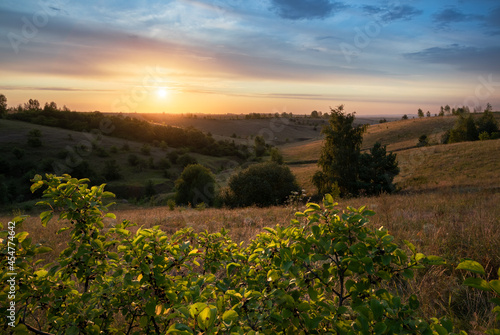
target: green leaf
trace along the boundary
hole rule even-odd
[[[113,213],[108,213],[103,217],[109,218],[116,219],[116,215]]]
[[[38,254],[44,253],[51,252],[53,249],[47,246],[42,246],[40,247],[39,247],[35,249],[35,253]]]
[[[418,309],[420,304],[416,296],[415,295],[411,295],[409,299],[409,307],[413,310],[414,310]]]
[[[45,211],[40,214],[40,218],[43,226],[46,227],[47,223],[51,220],[53,216],[53,212],[51,211]]]
[[[45,277],[48,273],[49,272],[43,269],[42,269],[40,270],[39,270],[34,273],[35,275],[36,276],[41,278]]]
[[[223,322],[227,324],[228,325],[237,320],[239,316],[237,312],[233,310],[229,310],[225,312],[224,313],[222,317]]]
[[[200,312],[197,317],[198,324],[199,324],[202,329],[206,330],[211,327],[216,317],[216,309],[212,309],[208,306]]]
[[[449,334],[447,330],[443,327],[440,325],[434,325],[432,326],[433,330],[434,330],[440,335],[447,335]]]
[[[489,285],[496,293],[500,295],[500,280],[491,280],[489,283]]]
[[[267,281],[274,281],[279,279],[279,272],[273,269],[271,270],[269,270],[267,274]]]
[[[227,275],[229,276],[233,273],[235,269],[241,266],[240,264],[234,263],[229,263],[227,266]]]
[[[384,308],[380,302],[376,299],[371,299],[370,302],[370,309],[372,310],[375,320],[379,320],[382,316],[384,312]]]
[[[417,253],[416,248],[413,244],[406,240],[404,240],[404,242],[413,253],[415,254]]]
[[[374,327],[374,331],[376,335],[382,334],[386,331],[387,327],[385,323],[381,322],[378,322]]]
[[[193,331],[186,325],[178,323],[171,325],[166,333],[166,334],[185,335],[193,334]]]
[[[21,232],[17,234],[16,233],[16,238],[17,238],[19,243],[20,243],[26,239],[26,237],[30,234],[27,232]]]
[[[462,283],[465,285],[475,288],[487,291],[489,291],[491,290],[489,285],[488,284],[484,279],[480,278],[468,278]]]
[[[156,301],[157,300],[153,299],[146,304],[145,309],[147,315],[150,316],[154,316],[156,311]]]
[[[318,297],[318,294],[316,290],[311,286],[308,289],[308,294],[310,298],[312,301],[316,301]]]
[[[461,269],[480,274],[485,275],[485,271],[482,265],[479,263],[475,261],[469,260],[467,260],[462,262],[457,266],[457,268],[455,269],[459,270]]]
[[[424,261],[426,264],[435,265],[441,265],[446,264],[446,263],[442,257],[437,256],[433,255],[428,255],[424,260]]]

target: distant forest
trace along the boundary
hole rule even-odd
[[[187,148],[193,152],[213,156],[234,156],[245,159],[249,154],[248,147],[244,145],[238,145],[231,141],[216,141],[213,137],[193,128],[187,129],[165,125],[158,125],[126,116],[106,115],[97,111],[86,113],[70,111],[66,108],[58,109],[55,103],[46,104],[42,109],[37,100],[31,100],[23,106],[16,107],[15,112],[4,115],[7,119],[23,121],[46,126],[57,127],[70,130],[89,132],[95,130],[102,130],[104,126],[108,131],[103,131],[104,135],[130,140],[150,143],[163,142],[170,147],[177,148]]]

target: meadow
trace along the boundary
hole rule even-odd
[[[447,316],[461,329],[478,334],[495,325],[488,294],[462,286],[464,274],[454,269],[463,258],[473,259],[484,265],[491,280],[500,266],[500,168],[500,140],[467,142],[443,145],[438,143],[443,132],[453,126],[455,117],[449,116],[397,121],[371,125],[364,137],[363,148],[367,149],[376,141],[380,141],[397,154],[401,172],[395,181],[399,191],[394,194],[346,199],[337,199],[339,208],[366,206],[377,213],[371,219],[370,226],[376,229],[382,226],[388,229],[400,246],[407,239],[423,253],[442,256],[448,261],[447,265],[433,266],[418,272],[416,276],[407,286],[398,288],[404,298],[416,293],[421,303],[420,313],[425,317]],[[191,227],[198,232],[205,231],[216,232],[225,227],[234,241],[247,243],[266,227],[287,226],[296,211],[305,209],[306,196],[303,200],[280,207],[227,209],[176,207],[172,210],[166,206],[139,206],[119,200],[110,208],[117,216],[116,220],[106,218],[108,226],[126,219],[145,227],[158,226],[169,234],[185,227]],[[315,192],[309,177],[318,169],[314,161],[318,159],[321,147],[321,139],[311,138],[307,140],[281,144],[280,148],[284,157],[303,188],[312,196]],[[41,226],[37,209],[21,208],[0,215],[0,222],[5,224],[16,214],[31,214],[24,226],[35,241],[51,247],[53,251],[45,256],[50,259],[65,248],[68,236],[64,233],[56,235],[59,225],[54,219],[45,228]],[[77,141],[83,135],[65,131],[56,131],[41,127],[46,145],[57,154],[56,147],[62,143]],[[220,172],[219,180],[227,179],[229,172],[223,169],[224,158],[214,159],[199,155],[198,160],[213,164],[213,169]],[[31,125],[9,122],[1,124],[4,130],[12,129],[19,133],[28,131]],[[124,140],[103,137],[101,143],[103,147],[121,146]],[[432,146],[415,147],[421,134],[429,135]],[[5,131],[1,140],[2,144],[23,141]],[[153,148],[151,156],[159,160],[166,153],[159,148]],[[141,184],[144,177],[132,171],[125,178],[139,178],[136,183]],[[133,150],[140,152],[141,143],[128,142]],[[125,156],[117,154],[116,159],[126,166]],[[153,171],[144,171],[149,179],[154,178]],[[281,136],[285,136],[289,130],[292,139],[293,129],[286,129]],[[101,164],[97,158],[94,164]]]

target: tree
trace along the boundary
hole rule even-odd
[[[7,99],[4,94],[0,94],[0,118],[4,118],[7,113]]]
[[[361,154],[360,159],[359,179],[358,188],[368,195],[379,194],[383,192],[390,193],[394,191],[393,179],[400,172],[396,158],[396,154],[391,153],[387,154],[386,149],[386,145],[382,146],[380,142],[376,142],[372,149],[370,150],[370,154],[366,153]]]
[[[429,144],[428,141],[428,136],[424,134],[419,137],[419,142],[417,143],[417,147],[427,146]]]
[[[284,203],[292,192],[299,190],[295,177],[290,170],[288,166],[279,164],[275,162],[266,162],[253,165],[231,177],[228,184],[229,188],[228,193],[223,196],[225,204],[233,207],[252,206],[250,205],[265,206],[276,205]]]
[[[430,111],[427,111],[426,115],[427,117],[431,117],[431,115]]]
[[[284,159],[281,153],[278,148],[275,148],[271,149],[271,161],[275,162],[278,164],[282,164],[284,163]]]
[[[438,115],[440,116],[444,116],[444,108],[442,105],[440,108],[440,111]]]
[[[256,136],[254,140],[255,153],[257,157],[260,157],[264,155],[266,151],[266,144],[264,138],[261,136]]]
[[[470,114],[466,116],[460,114],[454,127],[450,132],[449,136],[448,143],[452,143],[466,141],[474,141],[478,139],[479,134],[474,120]]]
[[[120,168],[117,163],[116,160],[105,161],[105,166],[102,174],[107,181],[111,181],[121,179],[122,177],[121,173],[120,172]]]
[[[448,105],[447,104],[444,108],[444,110],[448,116],[449,115],[451,114],[451,107]]]
[[[33,147],[38,147],[42,146],[41,138],[42,134],[40,130],[38,129],[33,129],[28,132],[27,139],[28,144]]]
[[[311,118],[319,118],[319,114],[318,111],[315,110],[311,112]]]
[[[24,109],[30,111],[40,111],[41,109],[39,101],[35,99],[29,99],[28,103],[25,103],[24,105]]]
[[[357,195],[358,186],[357,182],[358,176],[360,148],[362,143],[362,136],[366,129],[366,126],[353,126],[355,115],[348,113],[344,113],[344,106],[341,105],[336,108],[331,110],[329,124],[323,128],[322,132],[325,136],[325,140],[318,163],[322,171],[316,174],[313,181],[320,192],[330,189],[336,182],[340,190],[341,195]]]
[[[490,135],[495,132],[498,132],[499,130],[498,124],[495,118],[493,113],[491,111],[491,105],[488,104],[490,108],[485,109],[482,116],[477,120],[478,132],[481,133],[485,132],[489,135]]]
[[[408,118],[407,114],[404,114],[402,117],[403,120],[407,120]]]
[[[422,109],[419,108],[418,111],[418,117],[420,118],[424,117],[424,111],[423,113]]]
[[[192,156],[186,153],[177,158],[177,160],[176,162],[184,168],[189,165],[198,163],[196,159]]]
[[[215,197],[215,178],[209,169],[199,164],[192,164],[185,167],[179,178],[177,179],[175,184],[176,192],[175,201],[179,204],[190,204],[194,206],[203,202],[208,205],[212,205]]]

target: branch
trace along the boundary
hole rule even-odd
[[[26,323],[22,322],[22,324],[24,324],[27,328],[29,330],[37,334],[46,335],[53,335],[53,334],[45,332],[42,331],[35,328],[31,326]]]

